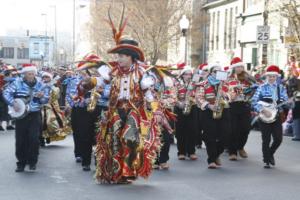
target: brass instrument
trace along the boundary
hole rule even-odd
[[[189,115],[191,111],[192,105],[190,93],[189,86],[190,88],[190,84],[192,83],[191,81],[188,85],[187,90],[187,94],[186,92],[184,104],[183,111],[182,111],[184,115]]]
[[[218,87],[217,95],[216,98],[214,106],[216,108],[213,112],[213,119],[220,119],[222,116],[223,110],[226,104],[226,103],[223,98],[221,92],[222,92],[223,82],[224,81],[221,81]]]
[[[101,95],[98,92],[96,87],[92,89],[91,92],[90,97],[90,101],[88,105],[87,106],[87,110],[88,112],[92,112],[94,111],[97,104],[97,101]]]

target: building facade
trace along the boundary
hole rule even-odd
[[[19,66],[23,64],[24,63],[28,63],[30,62],[29,55],[29,37],[15,37],[1,36],[0,39],[0,60],[5,63],[14,65],[15,66]]]
[[[224,66],[229,65],[231,59],[237,56],[242,58],[243,62],[247,64],[247,69],[250,70],[254,67],[262,65],[263,44],[257,44],[257,26],[261,26],[264,25],[265,0],[213,0],[209,1],[202,7],[206,12],[209,18],[209,22],[207,28],[209,31],[208,38],[205,40],[206,44],[206,54],[208,62],[218,62]],[[270,28],[270,33],[267,51],[267,64],[275,64],[284,67],[287,61],[287,53],[288,51],[284,44],[282,39],[285,27],[283,22],[284,20],[278,13],[274,12],[268,14],[268,25]]]

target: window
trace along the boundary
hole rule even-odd
[[[229,21],[229,33],[228,35],[229,49],[233,48],[232,47],[232,40],[233,26],[233,20],[232,22],[233,18],[233,8],[230,8]]]
[[[224,49],[228,48],[227,47],[227,23],[228,9],[226,9],[225,12],[225,16],[224,31]]]
[[[10,59],[14,58],[14,48],[12,47],[3,47],[0,51],[0,58],[12,58]]]
[[[49,53],[49,43],[45,43],[44,46],[44,53],[46,57]]]
[[[247,7],[255,6],[256,5],[260,3],[261,2],[263,1],[261,0],[247,0]]]
[[[212,21],[211,25],[212,23],[212,27],[211,42],[211,50],[214,50],[214,44],[215,30],[215,14],[214,12],[212,17]]]
[[[237,30],[238,24],[236,23],[238,23],[237,19],[238,11],[238,7],[235,7],[235,17],[234,22],[235,26],[233,36],[233,48],[236,48],[237,46]]]
[[[216,30],[216,50],[220,49],[219,48],[219,26],[220,22],[219,24],[220,20],[220,11],[218,11],[217,14],[217,22],[216,27],[217,25]]]
[[[29,48],[18,48],[17,51],[17,58],[20,59],[28,59],[29,57]]]
[[[34,49],[33,47],[34,51],[34,54],[39,54],[39,43],[34,43]]]

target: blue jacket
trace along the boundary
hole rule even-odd
[[[77,87],[81,80],[83,80],[83,78],[82,76],[76,75],[68,80],[68,82],[66,92],[66,100],[71,107],[83,107],[87,106],[87,102],[83,101],[74,101],[74,96],[75,98],[78,94]]]
[[[103,82],[105,81],[101,80],[100,83],[100,85],[103,89],[103,91],[100,98],[98,99],[97,104],[97,105],[107,107],[108,105],[109,100],[110,96],[111,84],[107,84]]]
[[[8,105],[13,105],[14,99],[17,98],[25,98],[29,100],[28,104],[29,106],[29,112],[36,112],[41,110],[42,105],[46,104],[48,103],[51,89],[50,87],[43,84],[42,82],[38,81],[36,83],[32,88],[24,82],[23,78],[18,78],[10,84],[5,88],[3,92],[3,96],[5,100]],[[41,98],[34,97],[34,94],[41,91],[44,92],[44,96]],[[31,93],[31,98],[30,96]]]
[[[280,102],[287,101],[288,99],[286,88],[282,85],[280,83],[279,88],[280,92],[279,93],[279,98],[277,90],[278,85],[277,83],[273,84],[272,85],[268,83],[263,83],[265,84],[260,85],[256,91],[252,98],[252,105],[254,109],[256,112],[260,112],[262,108],[262,105],[258,104],[259,101],[266,99],[271,99],[275,102],[277,102],[279,100]]]

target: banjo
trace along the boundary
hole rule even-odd
[[[261,112],[252,120],[251,125],[253,125],[259,118],[262,122],[267,123],[272,123],[276,121],[277,114],[278,112],[278,108],[279,108],[287,104],[290,104],[292,100],[293,99],[286,101],[285,101],[277,105],[276,102],[268,103],[264,101],[258,101],[258,105],[259,103],[262,107],[262,110],[265,110],[270,113],[268,116]]]
[[[24,98],[15,98],[14,101],[15,106],[16,104],[17,109],[13,108],[15,107],[10,105],[8,107],[8,114],[14,119],[21,119],[25,117],[28,114],[29,110],[29,104],[27,103],[28,101]]]
[[[33,93],[33,89],[31,89],[29,93],[28,97],[19,97],[14,99],[14,105],[16,106],[16,110],[13,105],[9,105],[8,108],[8,114],[14,119],[21,119],[25,117],[29,112],[29,108],[30,108],[29,104],[35,97],[35,93]],[[46,88],[50,88],[51,90],[51,86],[49,85],[45,85],[38,91],[42,91]]]

